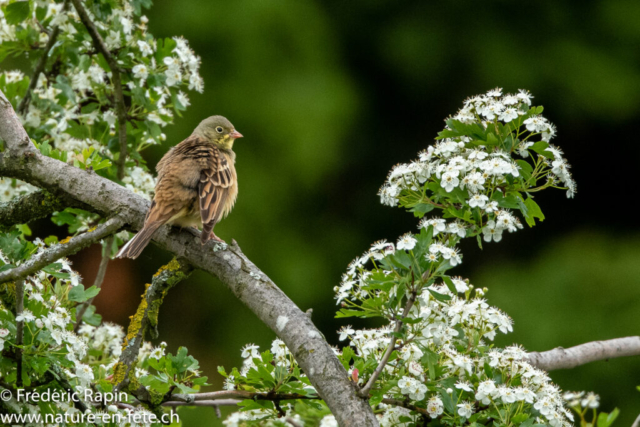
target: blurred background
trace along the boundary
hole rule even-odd
[[[499,86],[510,92],[528,88],[559,131],[555,143],[564,150],[579,186],[575,200],[567,200],[562,191],[549,190],[537,198],[547,218],[538,228],[522,230],[480,250],[472,241],[463,246],[464,263],[452,272],[470,278],[474,285],[489,288],[488,301],[514,317],[515,333],[499,338],[497,345],[519,343],[535,351],[640,333],[640,225],[637,218],[639,144],[637,134],[640,112],[640,2],[633,0],[511,2],[364,0],[268,0],[157,0],[147,14],[155,37],[184,36],[202,59],[205,94],[193,94],[187,114],[166,130],[167,142],[144,153],[152,167],[170,146],[184,139],[203,118],[213,114],[225,114],[245,136],[236,146],[240,193],[234,212],[215,229],[224,240],[236,239],[246,254],[304,310],[313,308],[313,319],[332,344],[338,344],[336,330],[345,323],[334,318],[333,289],[348,263],[378,239],[396,240],[399,235],[416,229],[417,221],[410,213],[380,205],[376,193],[394,163],[410,161],[433,140],[447,116],[456,112],[465,98]],[[249,341],[267,348],[275,336],[216,279],[198,272],[174,290],[161,308],[160,335],[173,352],[182,344],[199,360],[215,391],[223,385],[215,367],[240,365],[240,348]],[[629,426],[640,411],[640,357],[599,362],[568,371],[553,371],[551,376],[564,390],[592,390],[602,396],[602,410],[622,409],[617,426]],[[111,262],[108,279],[95,302],[105,319],[126,326],[150,277],[171,255],[151,247],[136,261]],[[185,426],[221,426],[211,407],[180,411]],[[91,284],[99,261],[99,248],[95,247],[76,258],[76,266]]]

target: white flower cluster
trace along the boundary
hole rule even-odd
[[[27,183],[17,180],[13,180],[9,178],[0,178],[0,202],[6,202],[10,201],[16,197],[30,193],[37,190],[37,188]]]
[[[127,176],[123,177],[123,181],[128,189],[135,193],[140,195],[148,200],[152,199],[155,190],[156,178],[148,172],[137,166],[135,166],[127,171]]]
[[[493,133],[494,143],[474,139],[470,136],[452,136],[441,139],[421,153],[418,159],[410,163],[395,165],[379,192],[382,204],[396,206],[413,193],[414,201],[442,209],[455,206],[460,213],[466,209],[479,209],[485,220],[483,230],[485,241],[499,241],[504,230],[515,231],[522,226],[519,219],[507,209],[499,209],[499,200],[506,196],[505,191],[515,181],[521,182],[524,190],[536,191],[548,187],[556,187],[561,184],[567,189],[567,196],[572,198],[577,188],[569,171],[570,167],[559,148],[547,143],[556,133],[555,127],[539,114],[532,114],[529,109],[532,96],[522,89],[517,95],[503,94],[501,89],[495,89],[485,94],[465,100],[464,106],[452,119],[467,125],[474,125],[484,131],[501,128],[501,132],[509,134],[501,143]],[[458,220],[449,224],[440,219],[441,231],[465,236],[465,226]],[[522,173],[524,164],[519,164],[513,157],[514,152],[533,160],[533,166],[521,159],[527,165],[526,180]],[[539,136],[539,140],[545,147],[535,147],[534,136]],[[534,153],[531,148],[546,152],[547,157]],[[545,182],[541,186],[533,188],[538,180]],[[444,131],[453,132],[448,126]]]
[[[580,408],[595,409],[599,407],[600,403],[600,396],[592,392],[587,392],[581,391],[579,392],[566,392],[563,394],[563,398],[567,405],[573,408]]]
[[[369,250],[349,264],[347,271],[342,277],[340,286],[335,286],[337,304],[347,299],[356,300],[365,298],[369,295],[369,291],[363,289],[371,275],[371,271],[364,268],[371,260],[373,264],[398,250],[412,251],[417,243],[416,237],[409,232],[400,237],[396,245],[383,240],[374,243]],[[458,248],[452,246],[444,237],[442,240],[430,246],[429,253],[425,255],[426,260],[434,264],[447,260],[452,267],[462,263],[462,256]],[[442,219],[435,218],[430,220],[423,220],[420,224],[420,228],[425,228],[432,225],[434,236],[445,229],[450,233],[457,234],[462,225],[454,221],[447,227]],[[394,288],[390,293],[393,294],[398,290]]]
[[[21,23],[14,25],[8,24],[0,9],[0,42],[16,42],[27,55],[30,49],[43,49],[54,26],[60,29],[57,41],[51,52],[52,58],[60,56],[53,75],[41,73],[32,92],[31,102],[21,119],[31,137],[41,143],[48,142],[56,149],[76,154],[89,147],[95,148],[105,157],[111,157],[107,147],[116,136],[117,128],[114,100],[114,90],[111,71],[99,58],[89,37],[82,37],[86,31],[75,9],[52,1],[40,1],[37,9],[46,9],[45,18],[36,19],[36,12]],[[131,93],[127,106],[128,121],[136,124],[128,131],[127,140],[139,151],[166,138],[160,129],[173,121],[174,110],[183,110],[191,103],[183,90],[203,91],[203,81],[199,73],[201,61],[182,36],[158,41],[148,32],[148,19],[144,16],[138,16],[130,1],[112,3],[108,13],[98,3],[85,5],[88,14],[122,69],[121,78],[126,90]],[[30,78],[19,71],[5,71],[0,74],[0,86],[14,104],[19,103]],[[27,27],[40,35],[37,42],[23,40]],[[141,189],[142,194],[148,195],[148,191]],[[72,58],[65,57],[69,51]],[[73,160],[73,154],[67,158]]]
[[[443,402],[437,393],[429,392],[442,381],[452,377],[457,379],[458,401],[456,412],[458,416],[468,418],[481,407],[508,405],[517,402],[536,409],[552,427],[567,426],[573,415],[564,408],[559,389],[551,383],[546,373],[531,366],[526,360],[526,353],[521,347],[509,347],[503,350],[492,350],[487,353],[477,349],[484,346],[482,339],[493,340],[498,332],[507,333],[512,331],[512,320],[499,309],[489,306],[483,298],[458,297],[444,285],[432,285],[417,296],[416,302],[405,318],[412,319],[407,325],[406,344],[400,346],[399,357],[386,365],[384,372],[388,379],[399,378],[396,388],[391,389],[385,397],[391,399],[397,398],[393,393],[400,393],[414,402],[424,402],[430,416],[434,418],[444,413]],[[372,330],[356,330],[347,326],[340,330],[340,339],[349,339],[357,354],[367,360],[373,358],[378,364],[388,345],[391,331],[389,326]],[[440,377],[432,381],[425,377],[425,368],[421,365],[425,352],[436,353],[439,366],[445,368]],[[457,291],[464,293],[474,288],[466,281],[455,277],[453,281]],[[494,381],[496,372],[500,372],[506,382],[499,384]],[[435,298],[429,290],[450,297],[450,299]],[[475,336],[480,338],[478,345],[472,345]],[[451,395],[452,389],[444,391]],[[386,425],[407,425],[402,423]]]

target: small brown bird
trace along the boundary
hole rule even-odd
[[[197,126],[192,135],[171,149],[165,154],[156,167],[158,175],[154,198],[142,228],[118,253],[119,258],[137,258],[149,242],[154,232],[165,223],[182,227],[198,227],[202,225],[201,241],[204,245],[210,238],[222,242],[213,232],[214,225],[231,211],[237,198],[238,188],[235,166],[235,154],[232,149],[235,140],[243,137],[225,117],[213,116],[204,120]]]

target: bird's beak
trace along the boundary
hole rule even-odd
[[[234,130],[229,134],[231,138],[235,139],[242,138],[243,136],[242,134],[235,130]]]

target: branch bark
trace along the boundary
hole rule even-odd
[[[129,384],[129,375],[137,359],[140,348],[148,331],[153,338],[158,337],[157,325],[159,310],[165,296],[170,289],[189,276],[194,269],[191,265],[183,261],[174,258],[170,263],[162,267],[154,276],[151,284],[146,291],[136,313],[132,318],[125,341],[125,347],[114,370],[114,376],[117,382],[114,388],[115,394]]]
[[[27,223],[48,216],[54,212],[63,210],[70,205],[44,191],[36,191],[9,202],[0,203],[0,226],[7,227],[17,224]]]
[[[121,80],[121,69],[106,45],[83,5],[81,0],[71,0],[83,24],[89,33],[93,41],[96,50],[102,54],[107,62],[112,72],[112,79],[114,86],[114,93],[116,104],[116,109],[118,120],[118,134],[120,149],[120,153],[117,162],[118,171],[117,175],[120,180],[124,177],[124,173],[127,154],[127,140],[126,131],[127,115]]]
[[[83,248],[93,243],[118,231],[124,224],[124,220],[119,217],[114,217],[101,224],[93,230],[71,238],[67,243],[59,244],[46,249],[38,255],[34,256],[24,263],[19,266],[0,273],[0,283],[11,281],[23,278],[35,273],[50,264],[61,258],[73,255]]]
[[[538,368],[547,371],[562,369],[569,369],[595,361],[628,356],[636,356],[640,355],[640,336],[632,336],[602,341],[596,341],[583,344],[566,349],[560,347],[544,352],[532,352],[528,353],[528,359],[529,363]]]
[[[271,328],[290,350],[342,427],[363,427],[378,426],[378,422],[367,401],[358,397],[354,383],[349,381],[347,373],[329,345],[307,315],[302,311],[278,288],[274,282],[244,255],[235,241],[230,245],[221,245],[212,241],[202,247],[199,238],[188,232],[165,226],[158,230],[154,236],[154,242],[164,249],[186,260],[193,266],[209,273],[220,279],[261,321]],[[93,211],[108,217],[116,213],[136,230],[141,228],[150,203],[112,181],[40,154],[31,143],[10,104],[0,90],[0,135],[9,148],[0,154],[0,175],[18,178],[45,189],[58,196],[68,196],[77,201],[91,206]]]

